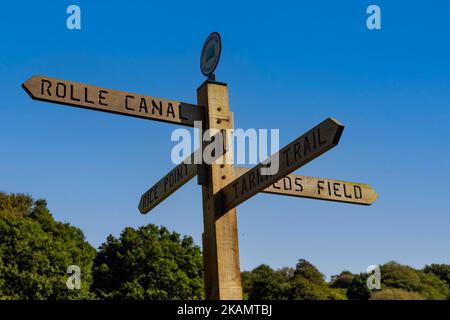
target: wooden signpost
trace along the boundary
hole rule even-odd
[[[173,169],[142,195],[139,204],[139,212],[147,213],[199,173],[202,189],[204,232],[202,236],[203,248],[205,295],[206,299],[242,299],[242,291],[240,274],[236,207],[243,202],[260,192],[366,205],[372,204],[378,196],[370,186],[365,184],[297,175],[291,173],[337,145],[344,128],[338,121],[328,118],[289,144],[265,161],[251,169],[235,167],[228,161],[219,161],[233,158],[230,136],[223,139],[226,143],[222,151],[215,156],[211,164],[193,164],[193,154]],[[220,58],[221,38],[217,33],[212,33],[208,38],[202,50],[201,67],[202,73],[209,78],[197,90],[197,105],[176,101],[109,89],[43,76],[34,76],[27,80],[22,86],[33,99],[152,120],[193,127],[195,121],[202,121],[201,138],[207,129],[216,129],[221,134],[234,127],[229,106],[227,85],[215,81],[214,71]],[[268,166],[277,169],[267,174]]]

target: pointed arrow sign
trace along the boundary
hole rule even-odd
[[[178,124],[193,127],[195,121],[203,121],[204,111],[202,107],[177,101],[158,98],[93,86],[70,81],[63,80],[42,76],[33,76],[25,82],[22,86],[33,99],[84,108],[141,118]]]
[[[300,197],[323,200],[341,202],[364,205],[370,205],[376,200],[378,196],[376,192],[371,186],[367,184],[344,181],[307,176],[295,174],[290,174],[271,185],[262,191],[264,193]],[[250,170],[250,169],[239,167],[234,168],[235,177],[238,177]]]
[[[172,194],[196,175],[198,171],[196,160],[202,160],[202,148],[199,148],[168,173],[142,195],[138,206],[139,210],[142,214],[146,214],[164,200]],[[215,149],[214,155],[211,160],[215,160],[222,156],[224,152],[223,147],[222,150]],[[203,142],[206,146],[213,142],[209,141]],[[199,166],[203,165],[201,161],[199,161]],[[220,132],[215,135],[222,135],[222,133]]]
[[[185,160],[173,169],[160,180],[153,186],[144,193],[141,197],[139,204],[139,211],[143,214],[145,214],[155,207],[186,183],[191,179],[197,174],[197,165],[193,164],[188,164]]]
[[[314,199],[340,202],[363,205],[370,205],[376,200],[378,196],[375,190],[368,184],[314,177],[295,174],[289,174],[271,185],[262,191],[262,193],[300,197]],[[196,175],[198,171],[198,166],[194,164],[189,164],[184,162],[172,170],[145,193],[142,196],[139,205],[139,209],[142,214],[147,213],[172,194]],[[251,169],[240,167],[234,167],[234,174],[236,178],[249,171]],[[189,158],[193,159],[193,155]]]
[[[223,213],[237,206],[251,197],[260,192],[289,174],[295,170],[311,161],[338,144],[344,128],[338,121],[329,118],[324,121],[300,137],[295,140],[265,161],[242,175],[226,186],[221,191],[216,197],[216,203]],[[273,175],[263,175],[261,169],[270,165],[274,166],[277,162],[279,164],[278,169]]]

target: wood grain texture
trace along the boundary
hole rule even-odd
[[[162,178],[142,195],[139,204],[139,211],[144,215],[154,208],[177,190],[191,179],[197,174],[197,168],[195,164],[192,164],[194,154],[191,155]]]
[[[232,165],[226,164],[222,165],[214,163],[207,166],[208,176],[208,184],[202,187],[204,225],[203,242],[205,294],[206,299],[237,300],[242,300],[242,292],[240,272],[238,240],[236,211],[234,208],[223,213],[221,208],[222,204],[214,201],[216,194],[227,184],[234,180],[234,171]],[[206,129],[213,128],[220,130],[233,128],[229,110],[228,91],[227,85],[205,81],[197,92],[198,104],[206,106],[207,122],[203,127]],[[226,151],[222,157],[232,157],[230,146],[226,146]],[[224,140],[231,144],[230,138]],[[220,156],[217,161],[222,161]]]
[[[377,199],[378,195],[370,185],[361,183],[330,179],[307,176],[295,174],[289,174],[265,189],[261,192],[266,193],[299,197],[322,200],[341,202],[364,205],[371,205]],[[235,177],[238,177],[249,171],[250,169],[239,167],[234,167]]]
[[[318,125],[286,146],[266,160],[248,171],[223,188],[220,194],[216,195],[216,201],[223,203],[223,212],[230,210],[271,185],[300,167],[319,156],[338,144],[341,135],[344,128],[340,123],[333,119],[329,118]],[[269,175],[265,175],[261,173],[261,168],[266,168],[268,164],[274,165],[278,163],[278,170]]]
[[[370,205],[377,199],[378,195],[370,185],[362,183],[339,180],[295,174],[289,174],[260,192],[270,194],[292,196],[313,199],[340,202],[362,205]],[[194,177],[197,173],[198,165],[192,164],[194,155],[192,155],[186,160],[171,171],[143,194],[140,200],[139,207],[140,212],[144,214],[147,213],[186,183]],[[239,177],[251,169],[234,166],[234,174],[235,178]]]
[[[202,155],[201,156],[202,150],[198,149],[185,159],[144,193],[141,197],[138,208],[141,213],[145,214],[154,208],[181,187],[198,174],[199,170],[198,166],[202,164],[195,164],[196,160],[201,159]],[[212,159],[217,160],[223,155],[223,150],[218,150]],[[205,146],[212,142],[204,142]],[[221,134],[220,132],[215,135]]]
[[[60,104],[106,112],[135,117],[183,125],[193,127],[195,121],[203,121],[204,115],[204,108],[198,106],[177,101],[159,98],[115,90],[64,80],[43,76],[34,76],[24,82],[22,86],[25,90],[33,99]]]

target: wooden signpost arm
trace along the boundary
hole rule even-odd
[[[207,184],[202,187],[204,227],[203,240],[204,279],[205,287],[205,298],[217,300],[242,300],[242,293],[239,258],[237,223],[236,209],[230,209],[218,218],[220,210],[214,200],[216,194],[220,192],[223,187],[234,180],[234,170],[232,165],[224,164],[213,164],[207,166]],[[227,84],[206,81],[197,90],[198,105],[206,106],[206,123],[202,126],[206,129],[214,128],[220,130],[233,128],[229,108]],[[222,157],[230,157],[232,151],[228,148]],[[224,140],[230,143],[229,138]]]
[[[139,210],[142,214],[146,214],[185,184],[197,174],[197,170],[196,166],[193,162],[194,154],[192,154],[173,169],[142,195],[138,206]]]
[[[371,205],[378,197],[377,193],[369,184],[355,182],[307,176],[296,174],[289,174],[260,192],[277,195],[298,197],[363,205]],[[139,203],[139,209],[142,214],[146,214],[164,200],[176,191],[182,186],[198,174],[198,169],[196,164],[192,164],[194,157],[194,152],[183,162],[173,169],[154,185],[145,192],[142,196]],[[236,179],[251,169],[242,167],[234,166],[234,174]],[[207,179],[208,174],[206,173],[204,179]],[[217,158],[223,155],[218,154]]]
[[[378,197],[377,193],[370,185],[363,183],[353,182],[308,176],[296,174],[289,174],[260,192],[265,193],[322,200],[348,203],[362,205],[371,205]],[[235,179],[251,169],[234,166]]]
[[[133,93],[110,89],[44,76],[33,76],[24,82],[22,86],[32,99],[93,110],[158,121],[193,127],[195,121],[203,121],[203,108],[198,106],[178,101],[142,95]]]
[[[267,188],[300,167],[311,161],[327,151],[337,145],[343,132],[344,126],[334,119],[329,118],[324,121],[301,136],[264,161],[241,175],[222,189],[220,193],[216,195],[216,201],[223,204],[223,213],[237,206],[248,199]],[[262,168],[267,167],[268,163],[272,164],[279,163],[278,167],[274,174],[263,174]]]

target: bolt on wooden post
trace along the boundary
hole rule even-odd
[[[207,182],[202,187],[204,228],[203,239],[203,250],[205,297],[207,299],[236,300],[242,299],[242,292],[239,257],[237,224],[236,209],[231,209],[222,214],[221,209],[214,200],[216,195],[221,191],[223,187],[234,180],[234,171],[233,166],[225,161],[221,164],[216,164],[222,159],[232,158],[232,151],[229,147],[230,139],[224,137],[224,142],[229,145],[225,147],[224,154],[213,163],[207,166]],[[205,106],[206,115],[203,130],[210,129],[216,129],[220,130],[232,128],[231,114],[229,110],[228,89],[226,84],[206,81],[197,89],[197,96],[198,104]]]

